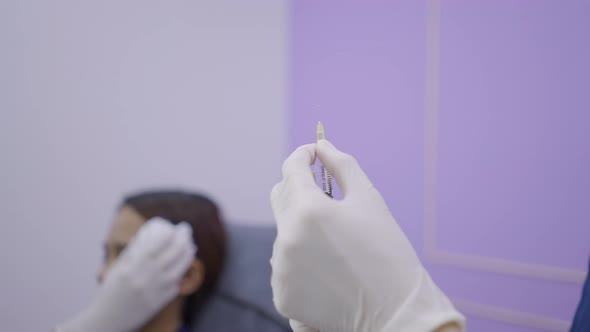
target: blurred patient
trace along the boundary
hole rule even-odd
[[[176,225],[184,220],[192,227],[192,238],[198,249],[190,268],[183,278],[179,288],[179,295],[149,320],[139,331],[145,332],[154,331],[185,331],[198,316],[200,310],[206,303],[220,276],[224,263],[226,249],[225,234],[218,207],[208,198],[199,194],[176,191],[151,191],[130,196],[124,199],[119,208],[109,232],[105,247],[105,263],[98,276],[99,282],[104,279],[111,266],[125,249],[129,242],[139,230],[146,221],[154,217],[161,217]]]

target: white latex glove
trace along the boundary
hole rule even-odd
[[[176,226],[160,218],[153,218],[145,224],[121,255],[113,264],[100,288],[96,298],[86,310],[76,317],[57,328],[58,332],[130,332],[142,326],[178,294],[181,279],[187,271],[194,258],[196,249],[192,240],[190,226],[184,222]]]
[[[384,200],[352,157],[338,150],[328,141],[322,140],[315,144],[305,145],[293,152],[283,165],[283,180],[272,189],[271,201],[277,225],[277,235],[271,260],[272,270],[271,281],[275,306],[281,314],[291,319],[291,326],[296,331],[367,331],[371,332],[400,331],[432,331],[449,322],[456,322],[461,329],[465,320],[432,280],[421,264],[413,248],[389,211]],[[341,201],[330,199],[315,183],[310,166],[314,161],[316,154],[336,180],[345,197]]]

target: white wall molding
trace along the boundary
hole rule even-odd
[[[526,327],[535,328],[546,331],[565,332],[569,330],[570,324],[568,321],[544,317],[542,316],[523,312],[512,310],[457,298],[451,298],[452,301],[459,311],[465,314],[468,314],[482,318],[501,322]]]

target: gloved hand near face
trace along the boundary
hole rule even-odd
[[[151,317],[175,297],[178,293],[181,280],[193,260],[196,248],[191,238],[191,229],[188,224],[182,223],[175,226],[168,222],[159,218],[153,218],[142,227],[136,236],[113,265],[107,274],[95,299],[88,308],[76,317],[56,329],[61,332],[126,332],[133,331],[145,324]]]
[[[464,318],[435,284],[420,262],[413,248],[389,211],[383,199],[353,157],[338,150],[326,140],[321,140],[316,144],[305,145],[297,149],[283,164],[283,180],[272,189],[271,202],[277,225],[277,235],[271,261],[273,273],[271,279],[275,304],[280,313],[293,320],[291,324],[295,331],[370,331],[375,332],[398,331],[432,331],[450,322],[456,322],[457,330],[464,325]],[[336,180],[344,195],[342,201],[331,199],[316,185],[310,166],[317,156]]]

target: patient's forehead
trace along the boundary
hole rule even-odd
[[[107,241],[107,243],[118,244],[127,244],[130,240],[139,230],[146,220],[136,211],[132,207],[123,206],[118,212],[115,217],[110,229]]]

